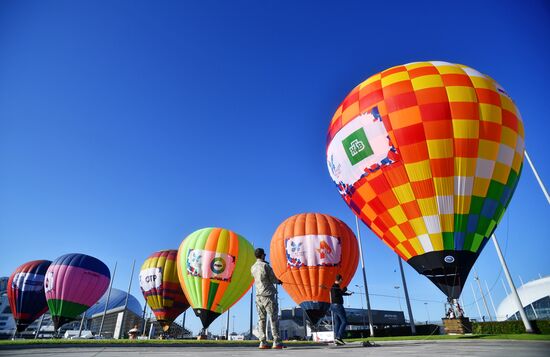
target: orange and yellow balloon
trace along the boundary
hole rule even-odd
[[[524,128],[518,109],[506,91],[490,77],[464,65],[433,61],[411,63],[394,67],[373,75],[352,90],[337,109],[329,126],[327,144],[327,162],[330,174],[345,201],[353,211],[385,243],[419,272],[429,278],[450,298],[458,298],[472,266],[502,217],[516,187],[521,172],[524,150]]]

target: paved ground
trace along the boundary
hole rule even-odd
[[[22,349],[0,349],[0,356],[51,357],[57,356],[66,357],[128,357],[132,356],[147,357],[165,357],[176,356],[181,357],[202,356],[207,357],[256,356],[293,356],[302,357],[341,356],[344,352],[346,357],[363,356],[494,356],[502,357],[513,356],[550,356],[550,341],[514,341],[492,340],[440,340],[438,341],[391,341],[379,342],[377,347],[363,347],[357,343],[347,345],[343,347],[290,347],[283,350],[260,350],[249,347],[218,347],[214,346],[194,347],[141,347],[137,346],[113,347],[95,347],[91,346],[71,347],[26,348]]]

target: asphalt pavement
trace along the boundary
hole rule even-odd
[[[333,356],[345,354],[346,357],[363,356],[493,356],[501,357],[515,356],[550,356],[550,341],[520,341],[498,340],[439,340],[437,341],[390,341],[378,342],[376,347],[364,347],[358,343],[349,343],[345,346],[291,346],[282,350],[260,350],[254,347],[240,346],[225,347],[211,346],[192,347],[186,346],[169,347],[159,346],[117,346],[109,347],[79,346],[27,348],[0,349],[0,356],[19,357],[59,357],[128,357],[132,356],[147,357],[165,357],[176,356],[181,357],[202,356],[206,357],[259,356],[285,356],[308,357]]]

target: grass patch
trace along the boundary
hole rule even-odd
[[[196,346],[201,345],[246,346],[258,346],[258,341],[252,340],[241,341],[211,340],[136,340],[120,339],[88,340],[44,339],[32,340],[0,340],[0,346],[21,345],[124,345],[155,345],[159,346],[190,345]],[[470,335],[439,335],[417,336],[402,336],[380,337],[352,339],[345,339],[350,342],[365,341],[404,341],[411,340],[415,341],[434,340],[451,340],[472,339],[503,340],[533,340],[550,341],[550,335],[532,334],[496,334],[492,335],[484,334],[474,334]],[[319,345],[319,343],[308,341],[285,341],[285,344],[289,346]]]

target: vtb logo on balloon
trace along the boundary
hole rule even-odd
[[[336,237],[325,235],[308,235],[293,237],[285,240],[285,248],[288,266],[292,268],[299,268],[303,266],[336,266],[340,264],[341,258],[341,245],[340,240]]]
[[[327,163],[332,179],[337,185],[342,195],[347,195],[352,194],[352,190],[353,184],[365,176],[380,169],[383,166],[388,165],[396,161],[398,157],[396,148],[391,143],[386,129],[376,107],[370,111],[360,115],[353,119],[334,136],[327,149],[327,156],[329,159]]]

